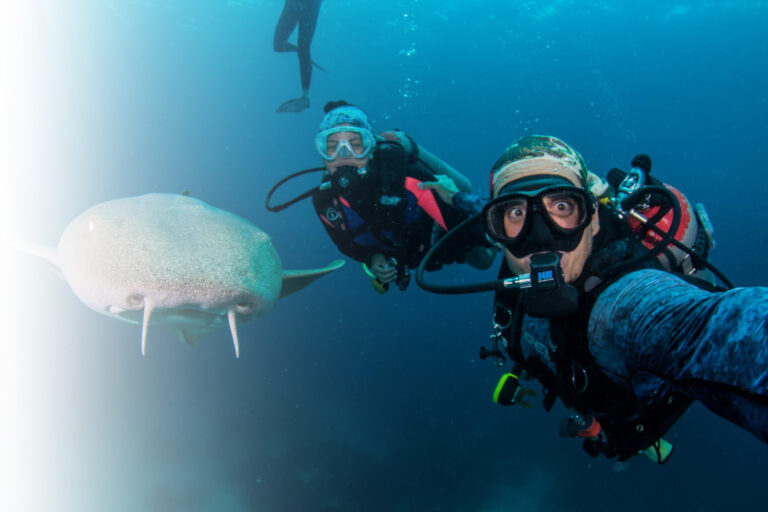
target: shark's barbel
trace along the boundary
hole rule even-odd
[[[141,354],[145,354],[148,325],[162,325],[176,329],[182,339],[190,344],[210,330],[227,325],[231,330],[236,356],[240,357],[237,323],[246,322],[270,312],[277,299],[302,289],[316,279],[341,267],[344,262],[337,260],[323,268],[300,271],[285,271],[268,235],[243,218],[184,195],[170,194],[149,194],[104,202],[91,207],[73,220],[63,232],[57,249],[19,243],[12,245],[48,260],[58,269],[79,299],[95,311],[133,323],[142,324]]]

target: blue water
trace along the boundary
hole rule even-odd
[[[71,17],[72,37],[86,43],[61,57],[88,69],[73,81],[89,96],[85,117],[72,114],[72,147],[100,149],[78,159],[80,178],[94,185],[82,198],[69,198],[49,229],[52,243],[68,219],[98,201],[153,191],[174,192],[188,189],[198,198],[241,215],[270,233],[287,269],[322,266],[338,256],[307,201],[276,215],[262,207],[269,187],[288,173],[321,163],[311,143],[326,100],[344,98],[367,109],[376,129],[400,128],[469,177],[479,193],[487,194],[488,170],[507,144],[527,133],[558,135],[580,151],[593,171],[603,175],[613,166],[626,168],[636,152],[651,154],[656,176],[682,189],[692,201],[705,203],[716,228],[717,247],[711,257],[737,285],[768,285],[765,138],[768,133],[768,1],[729,2],[436,0],[376,2],[325,0],[311,54],[328,72],[314,71],[308,110],[298,114],[275,114],[278,104],[300,94],[296,55],[272,52],[272,34],[282,1],[185,2],[178,0],[146,1],[85,2]],[[432,296],[412,286],[407,292],[374,293],[358,264],[350,261],[345,268],[279,303],[270,316],[241,328],[241,358],[235,361],[227,331],[212,332],[192,350],[159,328],[151,334],[146,358],[139,355],[139,328],[88,311],[60,283],[44,301],[63,313],[59,324],[32,327],[51,344],[51,361],[64,360],[61,382],[47,392],[46,425],[39,434],[42,446],[56,446],[39,471],[68,488],[49,497],[64,510],[229,511],[590,511],[765,510],[768,447],[701,407],[694,407],[666,437],[678,447],[669,464],[660,468],[639,457],[618,473],[606,459],[589,459],[577,441],[560,439],[556,428],[564,410],[501,408],[490,401],[500,370],[476,356],[488,339],[491,299],[488,295],[452,297]],[[483,274],[463,269],[445,273],[445,278],[485,278]],[[290,184],[297,193],[314,184],[309,180]]]

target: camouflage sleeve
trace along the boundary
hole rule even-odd
[[[484,206],[486,201],[482,198],[472,193],[466,192],[457,192],[453,198],[453,207],[460,211],[468,216],[474,215],[480,212]]]
[[[768,287],[739,288],[717,293],[704,291],[671,274],[656,270],[643,270],[628,274],[607,288],[599,297],[591,313],[589,324],[589,345],[596,362],[619,380],[631,386],[639,396],[649,394],[661,380],[700,401],[712,411],[746,429],[762,440],[768,443]]]

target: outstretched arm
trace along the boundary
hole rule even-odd
[[[589,338],[590,350],[599,365],[616,375],[630,378],[636,394],[642,395],[643,384],[660,378],[677,389],[699,400],[712,411],[741,426],[768,443],[768,287],[739,288],[719,293],[706,292],[668,273],[654,270],[644,270],[629,274],[610,286],[599,297],[593,309],[589,324]]]
[[[421,160],[435,172],[435,174],[449,176],[456,184],[459,191],[466,192],[472,192],[472,185],[469,179],[455,169],[422,146],[418,144],[418,149],[419,159]]]

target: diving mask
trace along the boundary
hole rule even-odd
[[[533,176],[511,183],[500,192],[500,196],[487,204],[483,210],[488,236],[495,241],[504,245],[517,257],[544,251],[560,251],[569,252],[575,249],[581,240],[582,233],[590,222],[595,210],[594,200],[588,192],[572,184],[566,178]]]
[[[340,125],[319,132],[315,139],[316,148],[323,159],[327,161],[332,161],[341,158],[348,158],[363,159],[369,156],[375,145],[375,139],[373,133],[369,130],[355,126],[349,125]]]

